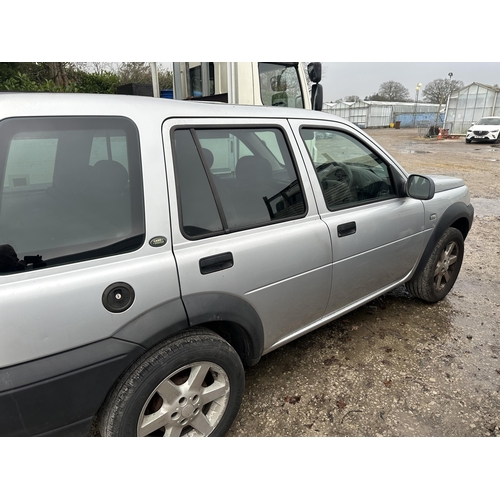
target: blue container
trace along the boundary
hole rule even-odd
[[[174,98],[173,94],[173,90],[169,89],[165,89],[167,90],[161,90],[160,93],[160,97],[163,98],[173,99]]]

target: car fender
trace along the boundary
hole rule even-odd
[[[443,233],[450,227],[455,227],[461,231],[465,240],[473,221],[474,211],[472,204],[467,205],[462,202],[456,202],[445,210],[432,232],[413,275],[417,274],[423,269],[436,245]]]

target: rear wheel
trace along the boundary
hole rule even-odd
[[[239,410],[244,388],[244,368],[238,355],[228,343],[207,329],[197,329],[166,341],[141,357],[127,372],[105,402],[100,418],[100,430],[102,436],[137,436],[160,437],[196,436],[222,436],[227,432]]]
[[[442,235],[421,272],[413,277],[406,285],[407,289],[412,295],[428,302],[436,302],[444,298],[452,288],[458,276],[462,264],[464,249],[464,242],[462,233],[458,229],[450,227]]]

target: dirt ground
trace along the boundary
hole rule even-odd
[[[487,144],[465,144],[463,139],[440,141],[419,136],[417,129],[375,129],[366,131],[411,173],[434,173],[462,177],[469,186],[475,211],[474,223],[465,245],[465,255],[460,276],[450,294],[440,303],[429,305],[409,296],[404,288],[400,288],[321,328],[265,356],[258,365],[247,370],[245,395],[241,409],[228,435],[235,436],[500,436],[500,147]]]

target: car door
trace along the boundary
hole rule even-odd
[[[238,311],[225,311],[230,303],[232,309],[246,311],[248,306],[259,316],[264,332],[264,353],[281,340],[323,317],[328,302],[331,284],[331,243],[327,227],[318,215],[311,188],[296,146],[288,140],[290,129],[286,120],[271,121],[250,119],[202,119],[184,120],[170,119],[165,122],[163,131],[167,164],[173,164],[175,169],[167,168],[172,220],[173,249],[178,268],[182,296],[187,308],[195,301],[210,309],[214,321],[223,320],[225,314],[236,315]]]
[[[293,121],[292,126],[299,140],[301,150],[311,174],[311,181],[317,197],[319,212],[329,228],[332,245],[333,278],[331,295],[326,314],[332,314],[368,299],[404,281],[414,267],[422,251],[424,223],[424,209],[421,201],[400,195],[403,174],[377,146],[347,125],[340,124],[327,129],[315,122]]]

